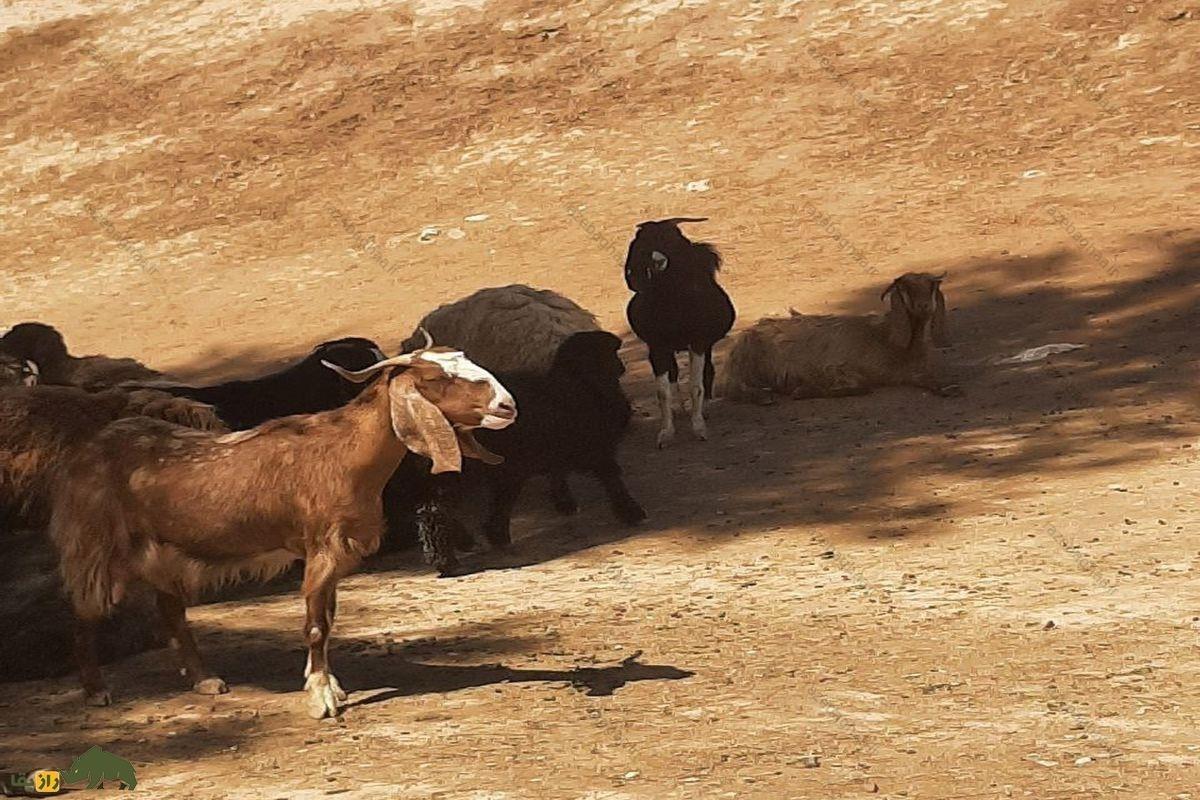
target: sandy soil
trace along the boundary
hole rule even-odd
[[[1196,337],[1200,242],[1200,5],[1190,0],[810,0],[289,2],[8,0],[0,10],[0,320],[44,319],[60,327],[76,351],[129,355],[190,378],[255,372],[335,335],[361,333],[393,349],[424,310],[479,287],[518,280],[564,291],[625,334],[620,259],[635,221],[680,213],[712,217],[693,231],[721,245],[742,324],[781,310],[869,311],[889,278],[909,269],[945,269],[955,347],[948,354],[968,396],[949,400],[901,390],[839,401],[712,407],[712,441],[653,451],[653,421],[640,418],[625,455],[633,487],[653,518],[635,534],[615,526],[593,491],[570,521],[548,516],[532,491],[517,524],[518,554],[466,578],[438,581],[410,555],[381,561],[343,585],[334,664],[352,699],[343,719],[315,724],[301,713],[300,603],[286,591],[194,609],[202,646],[234,690],[214,700],[182,692],[164,651],[110,666],[117,706],[83,711],[73,679],[0,685],[0,767],[63,766],[93,743],[134,761],[145,797],[566,799],[866,797],[953,798],[1200,798],[1200,615]],[[995,359],[1053,341],[1087,347],[1024,366],[995,366]],[[629,388],[647,415],[652,407],[641,350],[631,341]]]

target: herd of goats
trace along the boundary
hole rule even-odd
[[[154,609],[194,691],[211,695],[228,691],[224,682],[206,669],[185,619],[186,607],[220,586],[249,579],[264,580],[303,560],[307,710],[316,718],[335,715],[346,696],[329,667],[328,647],[339,580],[382,547],[421,543],[428,561],[443,575],[462,574],[456,553],[474,547],[474,537],[459,518],[466,495],[483,498],[482,535],[493,548],[509,547],[511,513],[528,478],[545,476],[555,510],[568,515],[576,510],[567,476],[586,472],[599,480],[619,521],[635,525],[647,516],[623,482],[617,451],[632,415],[622,384],[621,339],[599,327],[595,316],[559,293],[512,285],[485,289],[428,313],[392,358],[369,339],[347,338],[322,343],[300,362],[270,375],[208,386],[187,386],[132,359],[71,355],[57,329],[38,322],[18,323],[0,342],[0,531],[34,531],[57,561],[56,600],[74,619],[72,646],[88,704],[109,704],[97,647],[98,631],[121,603],[138,597]],[[689,353],[689,422],[696,438],[706,439],[705,400],[718,396],[747,401],[861,394],[879,386],[910,385],[948,396],[959,392],[933,375],[931,351],[946,342],[942,276],[907,272],[885,289],[886,312],[864,316],[800,314],[764,319],[734,337],[718,382],[712,349],[734,327],[735,307],[716,279],[722,261],[714,246],[689,240],[678,225],[703,219],[676,218],[639,224],[625,263],[630,328],[648,347],[660,414],[659,448],[673,440],[679,352]]]

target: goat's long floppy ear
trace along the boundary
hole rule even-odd
[[[941,283],[945,277],[945,272],[936,279],[934,286],[934,297],[935,307],[930,326],[932,343],[937,347],[948,347],[951,343],[947,331],[945,299],[941,289]]]
[[[409,372],[404,372],[392,378],[388,388],[392,426],[396,437],[410,450],[431,459],[433,473],[460,472],[462,468],[462,453],[455,431],[437,406],[422,396],[416,386],[414,376]]]
[[[462,455],[481,461],[486,464],[495,465],[503,463],[505,458],[488,450],[476,440],[472,431],[468,429],[456,429],[455,431]]]

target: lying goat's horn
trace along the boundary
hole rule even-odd
[[[428,349],[434,346],[433,338],[432,337],[427,330],[427,329],[422,326],[417,329],[423,336],[425,338],[425,342],[424,349]]]
[[[320,361],[324,366],[332,370],[345,379],[357,383],[362,383],[368,380],[380,370],[390,366],[407,366],[412,364],[413,354],[403,354],[385,359],[361,370],[348,370],[341,366],[325,360]]]
[[[659,222],[663,224],[675,224],[693,222],[703,222],[709,220],[707,218],[681,217],[667,218]]]

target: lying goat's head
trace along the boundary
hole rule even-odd
[[[38,384],[39,374],[37,366],[33,361],[22,359],[2,353],[0,353],[0,387],[15,386],[32,386]]]
[[[324,365],[351,381],[364,382],[382,372],[387,380],[392,426],[395,434],[407,448],[431,459],[434,473],[461,470],[462,455],[497,464],[501,459],[478,444],[471,433],[474,428],[502,429],[515,422],[517,411],[514,398],[490,373],[471,361],[460,351],[434,346],[426,334],[426,346],[413,352],[385,359],[362,370],[351,371],[324,360]]]
[[[673,263],[690,263],[693,259],[691,255],[696,244],[687,238],[678,227],[679,223],[704,221],[708,218],[694,218],[678,217],[663,220],[643,222],[637,225],[637,231],[629,246],[624,272],[627,285],[630,290],[636,292],[646,291],[658,276],[662,275]]]
[[[890,334],[893,344],[900,348],[917,347],[924,343],[927,329],[935,346],[947,344],[945,329],[945,301],[940,287],[947,274],[936,275],[925,273],[905,273],[894,280],[881,295],[881,299],[891,298],[892,326]]]

